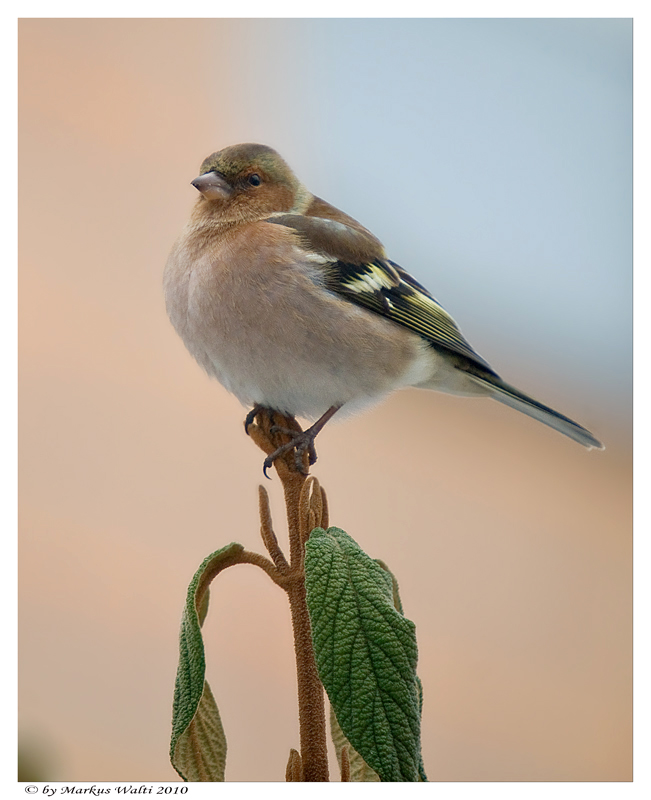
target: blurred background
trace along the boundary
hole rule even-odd
[[[397,394],[372,411],[324,429],[315,472],[330,497],[331,522],[347,530],[371,556],[385,559],[400,581],[405,613],[416,622],[424,689],[423,748],[426,769],[432,781],[626,781],[631,779],[631,298],[632,22],[618,19],[380,19],[26,19],[19,22],[20,472],[20,734],[25,778],[76,781],[161,781],[178,779],[167,758],[180,617],[187,585],[204,556],[234,539],[260,551],[256,506],[263,456],[243,433],[244,409],[193,362],[167,320],[160,283],[165,259],[196,198],[191,182],[205,155],[232,143],[257,140],[279,150],[311,190],[360,220],[383,240],[392,258],[422,281],[456,318],[468,339],[504,378],[590,428],[608,448],[593,452],[496,403],[409,390]],[[229,741],[227,780],[280,781],[298,734],[291,628],[285,597],[259,570],[244,566],[227,570],[214,585],[206,631],[208,674]],[[268,482],[278,533],[284,533],[279,481]]]

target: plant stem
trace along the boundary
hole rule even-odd
[[[306,530],[322,523],[326,511],[320,486],[316,483],[317,493],[312,501],[309,493],[315,484],[312,478],[306,486],[306,475],[296,471],[294,455],[292,450],[275,461],[276,471],[283,485],[287,515],[290,551],[289,570],[271,530],[267,501],[261,502],[263,539],[286,582],[284,586],[288,594],[292,621],[297,672],[300,748],[300,762],[302,766],[302,780],[306,782],[324,782],[329,780],[324,695],[324,690],[318,674],[312,640],[310,619],[306,599],[304,564]],[[256,444],[269,455],[278,445],[270,431],[273,419],[265,414],[259,416],[257,424],[250,427],[249,432]],[[281,426],[301,429],[293,418],[281,419]],[[304,463],[306,473],[308,465],[306,453]]]
[[[303,768],[303,782],[329,781],[326,738],[324,692],[317,670],[312,643],[310,623],[306,601],[305,584],[303,580],[296,583],[288,592],[292,621],[296,659],[299,715],[300,749]]]
[[[282,479],[286,505],[290,548],[291,570],[295,578],[287,589],[291,612],[297,670],[297,680],[299,715],[300,747],[303,770],[303,782],[329,781],[324,695],[324,690],[318,674],[312,640],[310,619],[306,599],[304,564],[305,546],[301,533],[302,523],[301,507],[309,514],[307,501],[301,503],[301,497],[306,487],[306,476],[298,472],[287,472],[281,468],[278,472]]]

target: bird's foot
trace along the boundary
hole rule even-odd
[[[309,465],[316,461],[316,453],[313,442],[316,431],[310,436],[307,431],[303,432],[300,426],[292,415],[282,415],[272,409],[257,403],[247,415],[244,422],[245,431],[249,436],[251,427],[255,421],[255,426],[266,439],[266,444],[261,446],[267,451],[268,455],[264,462],[263,469],[265,477],[269,478],[267,471],[274,463],[278,459],[284,456],[289,456],[283,459],[287,467],[292,471],[297,471],[304,475],[307,475],[307,464],[305,456],[306,450],[308,454]],[[293,459],[288,455],[293,448],[296,448]]]
[[[265,459],[263,466],[263,472],[268,478],[267,471],[278,458],[294,449],[294,462],[295,470],[305,475],[309,474],[304,465],[304,457],[307,452],[309,465],[313,465],[318,460],[314,444],[314,439],[319,431],[309,428],[304,431],[297,431],[273,424],[269,430],[272,435],[279,433],[290,437],[290,441],[280,446]]]
[[[261,405],[257,405],[247,414],[244,424],[246,433],[256,420],[255,437],[256,441],[268,454],[263,464],[264,477],[269,477],[266,471],[281,457],[289,470],[308,475],[308,466],[313,465],[317,459],[314,440],[325,424],[338,410],[340,406],[332,406],[311,426],[303,431],[293,416],[281,414]],[[275,450],[271,449],[279,442],[278,437],[288,437],[289,441],[281,441]],[[265,438],[264,443],[258,440],[260,433]],[[276,423],[276,417],[280,418],[281,425]],[[293,449],[293,460],[289,455]]]

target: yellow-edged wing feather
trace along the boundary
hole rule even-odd
[[[491,367],[467,342],[453,318],[427,290],[402,268],[386,258],[382,244],[357,222],[349,218],[355,226],[341,222],[335,216],[342,213],[319,200],[319,213],[327,213],[328,208],[332,208],[332,218],[278,213],[266,221],[291,228],[298,234],[307,252],[319,256],[325,288],[392,321],[423,337],[433,346],[462,356],[483,370],[495,374]]]

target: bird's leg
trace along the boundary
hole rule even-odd
[[[297,471],[304,473],[302,461],[304,453],[307,451],[310,466],[316,462],[317,456],[314,444],[314,439],[325,425],[342,406],[332,406],[311,426],[304,431],[297,431],[283,428],[273,425],[269,432],[280,432],[292,437],[289,442],[279,447],[264,460],[263,471],[267,477],[267,471],[273,464],[275,460],[293,448],[295,452],[295,463]]]

